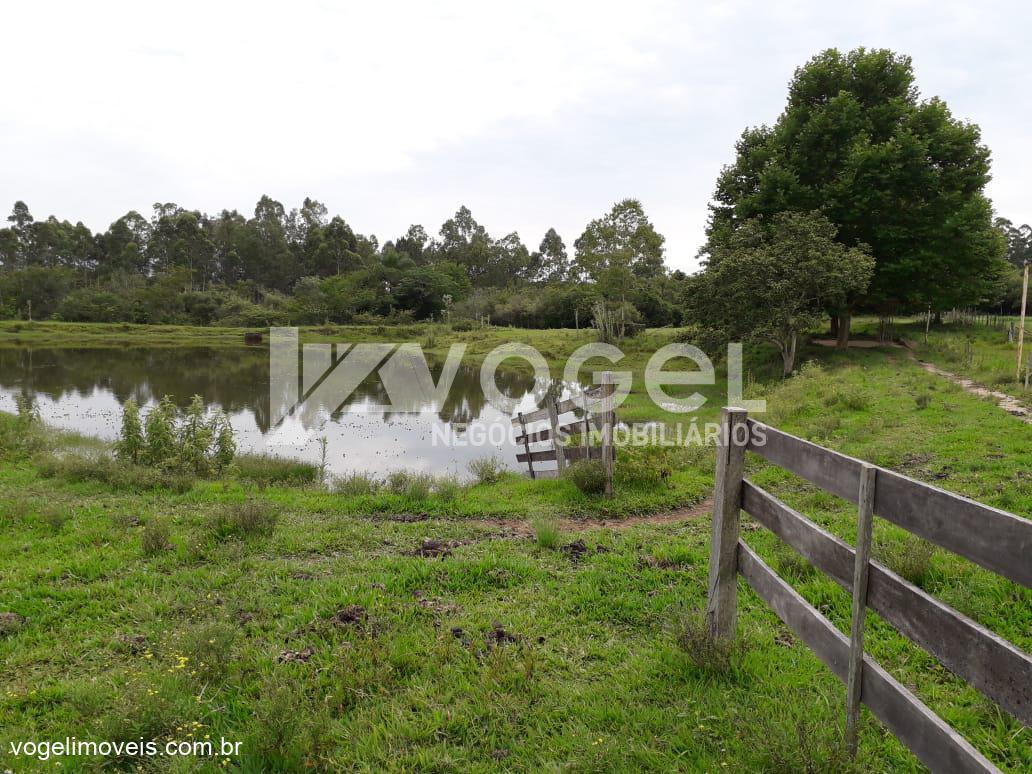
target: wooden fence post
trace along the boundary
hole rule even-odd
[[[874,505],[877,467],[863,461],[860,472],[857,519],[857,532],[852,591],[852,612],[850,646],[847,678],[847,696],[845,738],[846,746],[850,756],[855,759],[857,752],[857,727],[861,695],[865,619]]]
[[[522,434],[524,438],[524,447],[527,454],[527,458],[529,474],[531,479],[536,479],[530,447],[530,443],[527,434],[526,424],[523,413],[519,411],[518,416]]]
[[[557,468],[559,475],[566,469],[566,463],[564,447],[559,434],[559,425],[557,405],[557,401],[550,397],[547,401],[547,408],[550,422],[552,443],[556,454]]]
[[[1026,260],[1024,266],[1022,293],[1019,324],[1017,335],[1018,335],[1016,377],[1015,381],[1019,381],[1021,377],[1021,365],[1024,340],[1025,321],[1028,296],[1029,279],[1030,261]]]
[[[611,387],[611,391],[603,396],[603,407],[601,433],[601,443],[602,463],[605,481],[604,493],[606,497],[613,497],[613,489],[614,457],[613,435],[615,414],[613,408],[615,393],[615,382],[613,373],[605,370],[602,374],[601,384],[604,392]]]
[[[718,639],[732,639],[735,633],[737,577],[737,553],[745,447],[748,439],[747,414],[746,409],[735,407],[724,407],[721,412],[717,453],[706,617],[711,637]]]

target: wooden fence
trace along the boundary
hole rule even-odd
[[[582,396],[559,401],[549,398],[544,407],[525,414],[519,413],[512,421],[513,426],[521,428],[515,440],[518,445],[522,444],[525,451],[517,454],[517,462],[528,464],[528,475],[532,478],[554,478],[561,474],[570,462],[585,459],[597,459],[602,462],[605,475],[605,495],[611,496],[615,452],[613,442],[613,432],[616,420],[612,404],[615,387],[612,372],[603,372],[601,386],[585,391]],[[534,462],[556,461],[555,469],[535,468]],[[591,445],[592,429],[599,430],[601,445]],[[548,421],[548,426],[528,433],[528,425]],[[565,445],[565,438],[580,435],[580,445]],[[561,423],[561,416],[580,411],[581,416]],[[548,442],[548,448],[531,451],[531,444]],[[595,405],[599,407],[598,411],[588,410]]]
[[[933,772],[998,772],[998,768],[863,651],[864,612],[870,608],[919,647],[1026,725],[1032,725],[1032,656],[869,558],[873,514],[1028,588],[1032,588],[1032,521],[824,448],[748,418],[744,409],[724,408],[721,417],[721,434],[717,460],[707,611],[711,636],[730,639],[735,633],[737,574],[741,574],[749,585],[846,686],[846,743],[855,755],[857,712],[861,701]],[[739,511],[743,510],[853,595],[851,632],[848,638],[769,567],[739,536]],[[851,547],[743,477],[745,451],[751,452],[858,506],[856,549]]]

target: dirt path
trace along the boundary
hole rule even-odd
[[[1032,408],[1027,407],[1015,397],[999,391],[991,389],[975,381],[945,370],[929,362],[919,359],[913,349],[906,343],[888,342],[884,343],[868,340],[850,340],[849,347],[856,348],[894,347],[906,350],[908,356],[925,370],[953,382],[969,393],[983,399],[993,399],[999,407],[1008,413],[1021,419],[1025,422],[1032,424]],[[814,339],[813,343],[826,347],[835,347],[836,341],[828,339]]]
[[[924,370],[947,379],[963,388],[966,392],[984,399],[993,399],[1000,408],[1032,425],[1032,409],[1025,406],[1016,398],[1005,393],[991,389],[979,383],[940,368],[931,363],[916,358],[913,352],[909,353]]]
[[[710,496],[695,505],[647,515],[631,516],[623,518],[564,518],[556,521],[556,526],[561,532],[570,533],[599,528],[624,529],[640,525],[661,525],[681,522],[710,515],[713,503]],[[455,519],[454,523],[472,525],[497,529],[506,537],[528,537],[534,535],[534,524],[527,520],[492,518],[470,518],[468,519]],[[385,520],[410,522],[419,521],[441,521],[432,517],[411,514],[387,516]]]

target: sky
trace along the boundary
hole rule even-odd
[[[131,209],[149,216],[156,201],[214,213],[226,208],[250,214],[262,193],[293,207],[310,195],[361,232],[387,241],[419,222],[432,234],[464,203],[496,239],[515,230],[532,250],[553,226],[570,246],[588,222],[625,197],[639,198],[666,242],[669,267],[693,270],[717,174],[734,156],[734,143],[744,128],[777,120],[794,69],[825,48],[886,47],[912,56],[922,97],[941,96],[957,117],[979,124],[994,159],[989,192],[998,213],[1018,223],[1032,221],[1032,100],[1028,100],[1032,52],[1025,39],[1032,17],[1028,2],[618,2],[455,2],[181,1],[173,3],[35,1],[0,5],[0,67],[6,86],[0,105],[0,209],[24,199],[37,219],[53,215],[100,230]]]

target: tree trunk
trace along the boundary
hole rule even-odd
[[[937,309],[934,314],[934,325],[943,325],[942,311]]]
[[[793,372],[796,353],[797,334],[792,333],[787,341],[781,343],[779,348],[783,359],[783,377],[787,377]]]
[[[840,326],[839,325],[839,318],[837,314],[832,314],[830,317],[830,333],[831,337],[837,340],[839,333]]]
[[[838,315],[837,348],[844,348],[848,347],[850,335],[851,317],[851,312],[847,310]]]

